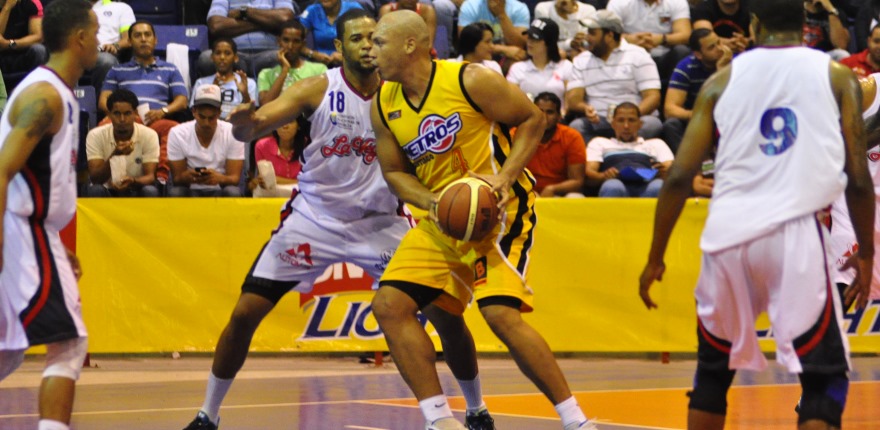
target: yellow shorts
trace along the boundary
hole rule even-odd
[[[434,221],[424,219],[404,236],[380,281],[400,281],[442,290],[446,293],[441,295],[434,304],[452,313],[461,314],[473,298],[477,300],[495,296],[510,296],[521,300],[521,312],[532,312],[533,291],[527,286],[526,275],[536,219],[534,208],[535,194],[530,192],[526,201],[513,199],[508,205],[503,218],[491,235],[479,242],[467,242],[459,241],[443,233]]]

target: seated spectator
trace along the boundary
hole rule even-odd
[[[99,25],[98,38],[100,49],[97,63],[91,71],[92,84],[95,88],[96,92],[100,93],[105,76],[111,68],[119,63],[120,52],[125,51],[126,56],[130,55],[131,44],[128,35],[129,28],[136,20],[133,10],[129,5],[120,1],[98,0],[92,0],[93,4],[92,9],[97,16]]]
[[[276,40],[274,35],[279,34],[283,25],[295,19],[295,9],[291,0],[213,0],[208,14],[207,25],[211,38],[230,37],[237,43],[238,55],[245,65],[245,70],[248,76],[257,76],[258,71],[276,64],[275,52]],[[201,53],[197,65],[198,76],[210,76],[216,72],[208,50]]]
[[[853,70],[856,75],[860,78],[865,78],[871,74],[880,72],[880,25],[875,25],[871,31],[867,41],[867,48],[863,51],[843,59],[840,62]]]
[[[854,35],[856,52],[862,51],[868,48],[867,41],[876,25],[880,24],[880,0],[862,0],[861,5],[858,9],[855,15],[854,30]]]
[[[623,24],[624,38],[630,43],[640,46],[649,51],[658,67],[661,81],[665,82],[670,76],[675,66],[690,53],[687,44],[692,30],[689,5],[686,0],[609,0],[607,9],[616,13],[621,19]]]
[[[553,20],[559,28],[560,37],[557,43],[560,50],[565,53],[568,58],[573,58],[585,50],[584,44],[586,33],[586,29],[582,27],[579,21],[593,17],[597,9],[591,5],[574,0],[551,0],[539,3],[535,6],[534,15],[536,19],[544,18]]]
[[[361,5],[355,1],[339,0],[320,0],[306,8],[304,12],[300,15],[299,20],[313,37],[314,46],[304,51],[304,55],[309,59],[320,62],[330,67],[339,66],[342,62],[342,54],[337,51],[333,42],[337,35],[337,29],[334,24],[337,18],[341,16],[350,9],[364,9]]]
[[[612,123],[615,134],[614,138],[597,137],[589,142],[586,151],[586,178],[594,184],[600,184],[599,197],[657,197],[661,188],[668,169],[673,160],[673,154],[665,143],[659,139],[644,139],[638,136],[641,121],[638,105],[627,102],[619,105],[614,109]]]
[[[493,44],[493,32],[490,26],[484,23],[474,23],[463,28],[459,36],[458,44],[458,51],[461,55],[455,61],[464,61],[481,64],[503,75],[502,69],[496,61],[492,60]]]
[[[138,21],[129,28],[129,35],[133,48],[133,57],[131,61],[113,67],[106,76],[98,102],[98,106],[104,113],[109,113],[107,102],[109,95],[114,91],[121,88],[127,89],[135,93],[140,101],[149,105],[149,111],[142,115],[145,124],[149,126],[155,121],[166,119],[187,109],[187,90],[180,72],[174,65],[158,58],[154,55],[157,38],[152,24],[145,21]]]
[[[212,76],[207,76],[197,79],[193,86],[194,95],[200,86],[209,84],[216,85],[221,88],[221,119],[225,120],[235,107],[243,103],[250,103],[253,97],[257,95],[257,86],[255,81],[247,76],[243,70],[237,69],[239,59],[237,55],[237,45],[231,38],[219,38],[213,42],[211,57],[217,72]]]
[[[536,179],[535,191],[542,197],[566,196],[573,197],[583,197],[581,191],[584,183],[585,169],[585,145],[582,138],[578,132],[571,128],[559,123],[561,116],[561,99],[551,92],[544,92],[537,95],[534,100],[539,109],[543,112],[546,120],[546,127],[537,150],[527,166]]]
[[[42,29],[43,7],[40,0],[5,0],[0,11],[0,33],[2,37],[0,41],[0,70],[7,74],[30,71],[48,60],[48,52],[42,44]]]
[[[168,140],[168,155],[174,184],[168,195],[172,197],[241,197],[239,185],[244,161],[244,143],[235,139],[232,134],[232,125],[225,121],[219,121],[221,103],[220,88],[214,85],[202,85],[195,94],[192,110],[195,119],[178,125],[171,129]]]
[[[746,50],[751,44],[749,0],[702,0],[692,11],[692,20],[694,30],[701,28],[712,30],[720,37],[721,43],[729,48],[734,54],[738,54]]]
[[[279,49],[276,55],[280,64],[268,69],[260,70],[258,78],[259,98],[260,104],[265,104],[277,98],[282,91],[297,81],[324,73],[328,69],[324,64],[315,62],[307,61],[302,57],[302,53],[305,48],[306,30],[300,22],[294,21],[285,26],[278,38]]]
[[[714,185],[714,175],[715,167],[714,156],[703,161],[700,172],[695,175],[693,182],[693,193],[695,197],[700,197],[709,198],[712,196],[712,192]]]
[[[434,39],[436,35],[437,22],[437,18],[435,10],[433,6],[428,4],[418,2],[418,0],[400,0],[385,4],[379,9],[378,16],[380,18],[390,12],[398,10],[410,10],[415,12],[421,16],[427,25],[430,39],[431,46],[433,46]]]
[[[544,18],[534,20],[527,32],[527,50],[529,57],[526,61],[518,62],[512,65],[508,71],[507,80],[515,84],[532,99],[538,93],[551,92],[561,99],[564,97],[567,83],[573,78],[573,67],[571,61],[562,59],[556,41],[558,40],[559,30],[555,22],[549,19]]]
[[[297,178],[301,170],[300,154],[305,146],[305,133],[300,133],[299,121],[293,121],[274,131],[272,135],[258,140],[255,147],[254,154],[257,168],[248,185],[254,197],[289,197],[293,189],[298,182]],[[270,167],[274,178],[275,186],[267,186],[261,165]]]
[[[492,29],[494,38],[493,43],[493,55],[502,56],[508,58],[512,61],[521,61],[527,56],[524,50],[526,41],[523,33],[529,27],[530,17],[528,7],[519,0],[465,0],[462,5],[458,20],[459,38],[463,29],[470,24],[482,22],[488,24]]]
[[[835,60],[840,60],[850,55],[847,50],[850,36],[846,25],[847,17],[833,5],[830,0],[805,0],[804,4],[805,14],[805,19],[803,35],[803,45],[828,53]]]
[[[569,125],[580,132],[587,143],[596,135],[610,137],[613,133],[608,119],[615,106],[625,102],[637,103],[642,116],[641,137],[656,138],[662,133],[662,123],[657,116],[657,110],[660,104],[660,82],[656,64],[645,50],[622,39],[622,24],[619,17],[610,10],[599,10],[595,18],[583,21],[588,28],[587,38],[589,49],[573,60],[574,77],[566,90],[566,105],[570,113],[586,115],[572,121]]]
[[[671,77],[664,104],[664,112],[666,120],[663,124],[663,139],[675,154],[691,117],[694,103],[698,93],[704,82],[717,70],[730,63],[732,59],[732,51],[725,45],[721,44],[718,36],[713,32],[704,28],[693,30],[690,40],[690,47],[694,52],[679,63]]]
[[[86,148],[89,176],[91,184],[88,189],[87,197],[159,197],[159,192],[156,183],[156,174],[160,152],[158,136],[155,131],[141,124],[136,123],[138,100],[135,94],[125,89],[113,91],[108,98],[110,124],[97,127],[89,131],[86,140]]]

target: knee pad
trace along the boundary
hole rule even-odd
[[[694,389],[687,394],[690,398],[688,408],[707,412],[720,415],[726,415],[727,403],[726,399],[727,393],[735,374],[735,371],[724,369],[714,369],[698,364],[697,370],[694,379]]]
[[[841,428],[842,414],[845,406],[849,383],[846,373],[827,374],[805,373],[800,375],[801,384],[803,389],[802,396],[798,410],[798,424],[811,420],[821,420],[836,428]]]
[[[20,366],[23,361],[25,350],[0,350],[0,381],[4,380],[9,375],[15,371]]]
[[[46,366],[43,374],[43,378],[52,377],[62,377],[75,380],[78,380],[87,352],[88,340],[84,337],[79,337],[73,339],[47,344]]]

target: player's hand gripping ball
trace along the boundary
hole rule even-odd
[[[480,241],[492,232],[498,222],[498,215],[497,198],[488,183],[480,179],[469,177],[452,182],[441,192],[436,211],[437,222],[442,231],[453,238],[463,241]]]

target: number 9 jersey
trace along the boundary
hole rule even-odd
[[[716,157],[715,183],[708,216],[700,247],[706,252],[714,252],[744,243],[769,233],[785,222],[815,212],[828,206],[842,193],[846,183],[844,171],[845,148],[841,133],[839,108],[831,88],[830,68],[831,60],[827,54],[809,48],[795,47],[783,49],[758,48],[744,53],[734,58],[727,88],[719,98],[714,109],[714,116],[720,137]],[[797,83],[799,90],[793,92],[791,83]],[[742,87],[749,91],[732,91]]]

